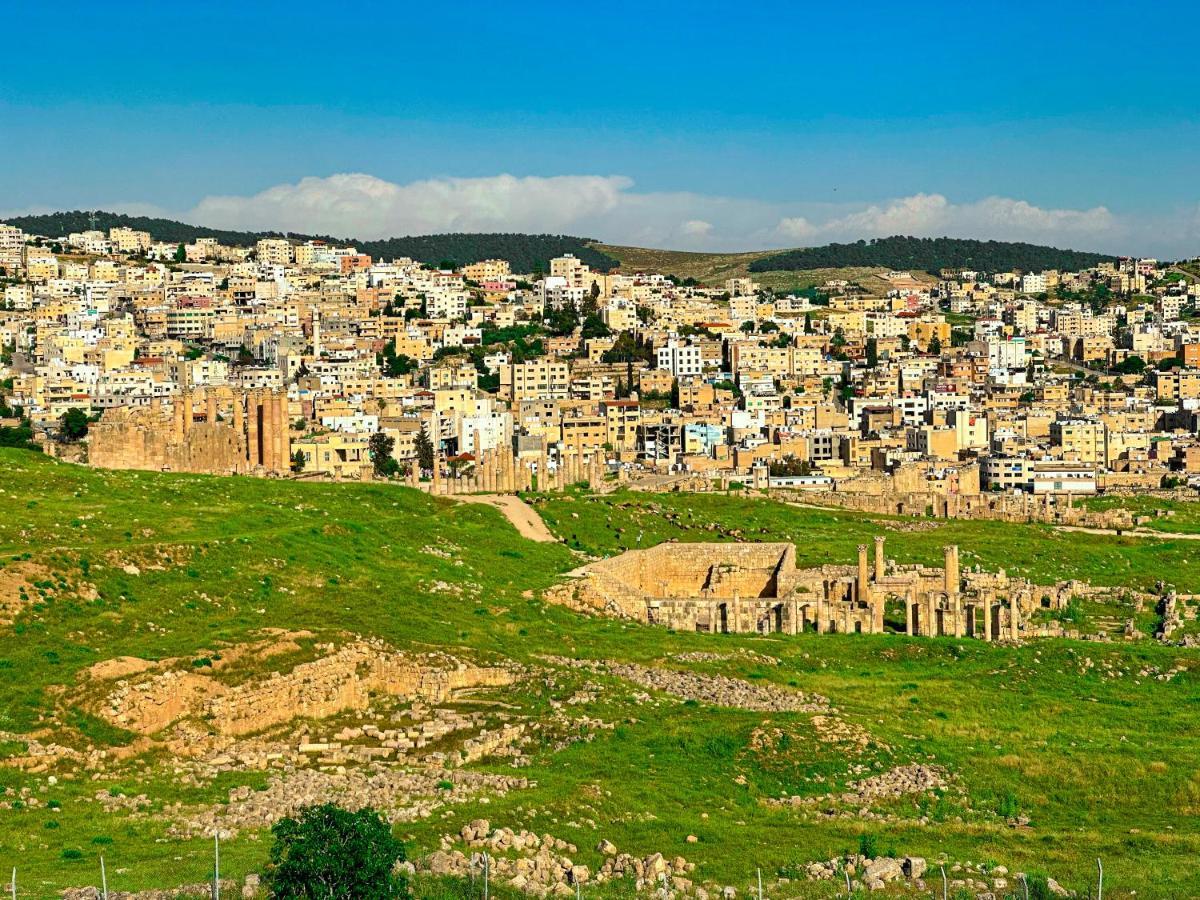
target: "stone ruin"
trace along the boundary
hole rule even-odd
[[[943,568],[898,564],[885,558],[884,537],[876,536],[873,564],[866,545],[859,545],[857,564],[797,569],[794,545],[787,543],[666,543],[593,563],[571,572],[572,581],[549,592],[548,599],[582,610],[666,626],[675,630],[708,633],[884,633],[886,608],[904,608],[903,634],[924,636],[978,637],[984,640],[1019,640],[1037,609],[1061,609],[1083,586],[1071,581],[1045,587],[999,572],[961,570],[958,546],[946,546]]]
[[[290,431],[286,393],[263,390],[237,390],[226,388],[205,388],[199,396],[188,390],[181,391],[167,408],[155,397],[147,408],[120,407],[107,410],[89,432],[88,459],[91,464],[102,468],[189,472],[211,474],[251,474],[285,476],[290,472]]]
[[[375,642],[360,640],[349,644],[324,657],[295,666],[291,671],[231,686],[209,675],[174,668],[138,681],[120,679],[104,701],[100,713],[112,723],[142,735],[154,735],[180,719],[199,716],[221,735],[239,737],[282,725],[300,717],[319,720],[347,711],[362,711],[370,708],[372,697],[382,695],[435,704],[446,701],[453,692],[467,688],[511,685],[518,676],[512,668],[469,666],[454,659],[429,656],[418,657],[394,651]]]

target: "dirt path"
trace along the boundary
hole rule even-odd
[[[556,542],[557,540],[534,509],[518,497],[510,495],[483,494],[457,496],[453,498],[462,502],[487,504],[499,509],[517,530],[522,537],[537,542]]]
[[[1164,540],[1200,540],[1200,533],[1185,533],[1158,531],[1143,528],[1122,530],[1119,534],[1116,530],[1079,526],[1071,526],[1061,525],[1055,526],[1055,530],[1071,532],[1077,532],[1100,535],[1142,538]]]

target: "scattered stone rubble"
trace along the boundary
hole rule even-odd
[[[183,885],[174,888],[129,892],[108,890],[107,897],[111,900],[181,900],[181,898],[211,898],[213,894],[213,886],[211,882]],[[102,900],[103,895],[99,887],[92,886],[69,889],[60,892],[61,900]],[[247,877],[241,888],[241,897],[251,898],[258,896],[259,878],[253,875]],[[235,897],[240,894],[237,882],[227,879],[221,879],[219,883],[221,897]]]
[[[215,833],[234,834],[243,829],[267,828],[281,818],[295,815],[304,807],[331,802],[352,811],[364,808],[376,809],[390,822],[405,822],[425,818],[444,806],[476,799],[482,795],[503,796],[510,791],[528,788],[534,785],[524,778],[458,770],[407,771],[395,768],[369,767],[363,770],[339,770],[331,772],[305,769],[272,778],[263,791],[240,785],[229,792],[229,803],[196,809],[186,809],[178,805],[166,808],[162,815],[177,820],[171,831],[173,836],[187,838]]]
[[[797,807],[821,806],[824,816],[841,818],[850,817],[873,819],[885,817],[871,810],[872,805],[907,796],[948,789],[952,784],[944,768],[918,763],[895,767],[882,773],[849,782],[843,792],[811,796],[795,796],[767,802]],[[851,813],[847,808],[858,811]]]
[[[914,856],[869,858],[857,853],[844,857],[812,862],[803,867],[805,877],[811,881],[849,878],[852,892],[885,890],[893,883],[905,882],[916,891],[934,890],[939,896],[943,886],[941,870],[945,870],[947,887],[956,897],[967,891],[980,900],[994,900],[999,897],[1018,896],[1024,873],[1011,873],[1007,866],[969,863],[928,863],[925,858]],[[1072,894],[1052,879],[1048,879],[1048,887],[1053,895],[1066,897]]]
[[[578,864],[571,858],[579,852],[575,845],[548,834],[538,835],[527,830],[515,831],[509,828],[492,828],[488,820],[478,819],[464,826],[457,836],[444,835],[440,848],[423,861],[422,868],[433,874],[458,876],[481,875],[486,865],[492,879],[533,896],[573,896],[578,885],[631,878],[636,890],[658,890],[676,894],[692,894],[703,899],[709,895],[688,877],[696,866],[680,856],[670,859],[657,852],[641,858],[619,851],[610,841],[602,840],[595,850],[605,856],[604,861],[594,873],[585,865]],[[456,843],[464,845],[471,853],[455,848]]]
[[[603,672],[626,679],[648,689],[660,691],[680,699],[720,706],[758,711],[781,712],[832,712],[829,700],[821,695],[803,692],[770,684],[754,684],[726,676],[608,661],[581,660],[550,656],[550,662],[595,672]]]

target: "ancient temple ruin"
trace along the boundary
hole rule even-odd
[[[154,398],[148,407],[108,409],[89,432],[89,462],[99,467],[221,474],[286,475],[290,468],[290,436],[286,394],[277,391],[210,388],[198,392],[182,391],[167,405]]]
[[[1072,581],[1044,587],[1000,572],[961,570],[957,545],[946,546],[943,568],[898,564],[885,558],[884,537],[877,536],[872,561],[866,545],[859,545],[857,564],[796,568],[795,547],[789,543],[667,543],[593,563],[573,572],[574,580],[553,592],[551,598],[572,606],[682,630],[715,633],[882,633],[889,631],[922,636],[977,637],[984,640],[1019,640],[1024,625],[1038,608],[1062,608],[1077,589]]]

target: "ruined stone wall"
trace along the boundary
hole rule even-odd
[[[267,678],[230,686],[206,674],[176,671],[163,672],[138,683],[122,681],[107,698],[101,712],[114,723],[144,735],[156,734],[172,723],[195,715],[204,718],[220,735],[239,736],[284,724],[296,718],[320,719],[346,711],[368,709],[373,693],[433,703],[444,702],[456,689],[509,685],[518,678],[514,669],[468,666],[444,656],[416,657],[396,652],[374,642],[359,641],[345,646],[328,655]]]
[[[440,704],[454,690],[469,686],[492,686],[510,684],[515,679],[510,671],[498,668],[458,667],[452,669],[431,667],[403,654],[385,653],[367,643],[356,643],[343,648],[330,656],[298,666],[289,673],[274,675],[265,681],[238,687],[206,704],[205,715],[211,718],[223,734],[240,735],[285,723],[296,717],[323,718],[345,710],[363,710],[368,708],[372,692]]]
[[[588,570],[606,583],[613,580],[633,589],[643,596],[664,597],[699,597],[707,584],[712,584],[714,596],[733,597],[735,590],[739,596],[754,597],[777,591],[777,574],[786,560],[794,563],[794,547],[784,543],[708,544],[666,543],[649,549],[630,551],[620,556],[593,564]]]

